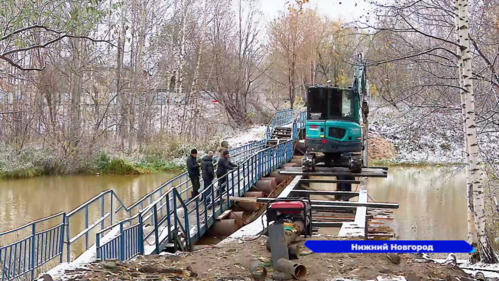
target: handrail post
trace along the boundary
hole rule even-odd
[[[63,261],[64,244],[65,226],[66,217],[66,213],[64,211],[62,218],[61,232],[60,243],[60,263],[64,262]]]
[[[112,192],[110,196],[111,197],[110,200],[110,225],[113,225],[113,216],[114,212],[113,207],[113,201],[114,197]]]
[[[170,201],[169,196],[170,198],[169,192],[167,192],[166,197],[166,206],[167,218],[168,236],[168,241],[170,242],[172,238],[171,235],[171,226],[170,209]]]
[[[197,233],[197,235],[196,235],[199,240],[200,236],[200,225],[199,208],[199,197],[198,195],[195,199],[196,216]]]
[[[120,261],[124,261],[125,260],[124,253],[125,243],[123,228],[123,222],[121,222],[120,225],[120,238],[119,243],[120,241],[119,252],[119,259]]]
[[[176,203],[177,198],[175,197],[177,197],[175,193],[177,192],[176,188],[174,188],[173,191],[173,207],[174,221],[174,225],[175,231],[178,227],[178,225],[177,221],[178,217],[177,212],[177,201]]]
[[[31,251],[30,265],[31,273],[31,280],[34,280],[34,272],[36,264],[35,259],[35,250],[36,232],[36,223],[33,223],[32,226],[32,237],[31,246],[32,244]]]
[[[105,211],[105,203],[104,205],[105,201],[105,196],[102,196],[101,199],[101,218],[104,217]],[[104,229],[105,224],[104,223],[104,219],[101,223],[101,230]]]
[[[238,177],[237,186],[238,191],[237,193],[238,197],[241,197],[241,173],[239,168],[238,166],[237,173],[237,179]]]
[[[100,242],[100,233],[97,233],[96,236],[96,259],[99,260],[101,259]]]
[[[139,214],[138,217],[138,242],[138,250],[141,255],[145,254],[144,253],[144,249],[143,232],[143,223],[142,214]]]
[[[85,229],[88,229],[89,225],[89,221],[88,223],[89,218],[88,205],[86,205],[85,210]],[[85,236],[85,250],[88,250],[89,239],[88,238],[88,231],[86,231]]]
[[[159,244],[160,244],[158,232],[159,224],[158,226],[157,211],[157,205],[155,204],[153,208],[153,212],[154,220],[153,218],[154,224],[154,230],[155,240],[156,254],[159,254],[160,252]]]
[[[190,245],[192,245],[191,240],[190,232],[189,221],[189,215],[187,207],[186,206],[184,212],[185,226],[186,236],[186,240],[190,249]]]
[[[227,204],[227,209],[231,208],[230,207],[230,201],[229,192],[230,194],[229,184],[230,182],[228,176],[229,178],[229,174],[227,174],[226,185],[226,191],[227,201],[226,206]],[[231,179],[233,178],[233,171],[235,170],[232,170],[230,174],[232,176]],[[233,185],[232,188],[233,190]]]
[[[66,251],[67,249],[67,261],[68,263],[71,262],[71,255],[70,248],[71,250],[70,233],[70,229],[69,225],[70,223],[70,219],[68,215],[66,218],[65,228],[66,226],[66,233],[67,247]]]

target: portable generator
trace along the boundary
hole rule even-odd
[[[267,219],[267,230],[271,222],[275,224],[278,223],[282,224],[291,223],[298,223],[303,225],[303,229],[301,229],[301,235],[305,235],[305,237],[312,235],[312,217],[311,202],[309,199],[299,198],[276,198],[273,202],[267,205],[266,213]]]

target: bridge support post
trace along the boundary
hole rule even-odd
[[[157,214],[157,205],[154,205],[153,209],[154,225],[155,244],[156,248],[156,254],[158,254],[160,253],[159,244],[158,225]]]
[[[31,254],[30,262],[31,276],[31,280],[34,280],[34,272],[36,264],[35,259],[35,250],[36,232],[36,223],[33,223],[32,228],[31,246],[31,251],[30,256]]]
[[[138,230],[138,248],[139,254],[143,255],[144,254],[144,250],[143,233],[143,223],[142,214],[139,214],[138,219],[139,223]]]
[[[65,226],[66,220],[66,213],[63,213],[62,218],[61,236],[60,239],[60,263],[64,262],[63,261],[64,241],[65,230],[66,224]]]
[[[125,239],[123,229],[123,222],[121,222],[120,225],[120,238],[119,243],[120,241],[119,252],[119,259],[120,261],[124,261],[125,259],[124,253],[125,249]]]

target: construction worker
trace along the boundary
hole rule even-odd
[[[197,155],[198,153],[196,149],[192,149],[191,151],[191,155],[187,158],[187,168],[190,179],[193,187],[192,196],[193,197],[197,196],[199,194],[200,182],[199,175],[200,177],[200,170],[199,172],[200,167],[198,163],[197,162]]]
[[[228,150],[228,142],[226,141],[222,141],[220,145],[217,149],[218,159],[224,158],[223,157],[223,155],[222,155],[225,150]]]
[[[206,190],[211,183],[213,182],[214,176],[213,154],[213,153],[214,152],[210,151],[209,150],[208,155],[207,155],[202,158],[201,168],[202,172],[202,177],[204,182],[204,186],[203,190]]]
[[[228,171],[232,170],[238,166],[234,164],[229,160],[229,152],[226,150],[222,152],[222,157],[218,160],[217,169],[218,186],[222,188],[222,193],[225,191],[226,187],[227,178],[226,173],[227,175]],[[219,195],[217,190],[217,192],[217,198]]]

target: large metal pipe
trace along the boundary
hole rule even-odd
[[[267,196],[271,194],[275,194],[275,189],[276,191],[277,187],[276,179],[272,177],[265,177],[267,178],[263,178],[257,181],[256,186],[257,189],[265,193]]]
[[[250,212],[254,212],[260,208],[261,206],[262,205],[255,202],[237,202],[237,205],[242,209],[245,211]],[[252,197],[254,198],[265,197],[264,192],[258,191],[248,191],[247,193],[246,191],[245,197]]]
[[[214,225],[214,226],[210,228],[210,233],[212,236],[219,237],[225,237],[230,235],[236,231],[240,228],[235,219],[223,219],[225,220],[217,221]]]
[[[305,266],[304,265],[292,262],[292,261],[281,258],[281,260],[280,258],[275,266],[274,264],[274,269],[277,271],[289,274],[296,279],[301,279],[305,278],[307,274],[307,270]]]
[[[229,219],[235,219],[239,227],[242,227],[244,224],[243,211],[232,211],[229,216]]]
[[[270,177],[275,178],[277,186],[278,185],[282,183],[282,182],[286,180],[289,176],[283,175],[279,173],[279,170],[276,170],[270,173]]]
[[[292,231],[289,230],[285,231],[285,245],[288,246],[298,238],[301,234],[304,228],[304,223],[301,221],[297,221],[293,223],[293,228],[297,227],[296,228],[296,232]],[[270,251],[270,236],[267,240],[266,246],[268,251]]]
[[[251,263],[249,267],[249,270],[252,276],[255,280],[265,280],[265,279],[267,275],[267,271],[265,267],[259,261],[255,261]]]

